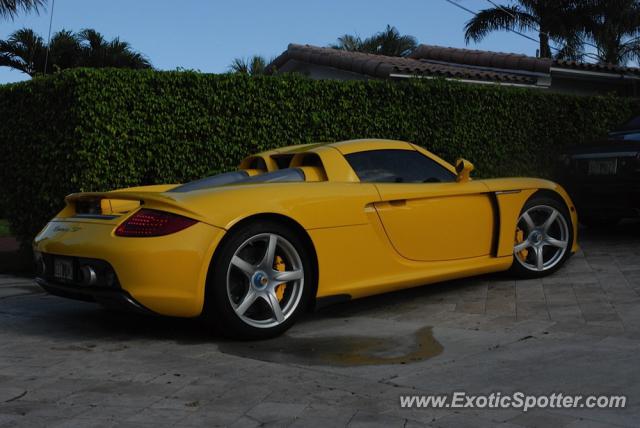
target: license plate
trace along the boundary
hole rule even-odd
[[[607,159],[605,160],[589,160],[588,169],[588,175],[615,175],[617,171],[617,159]]]
[[[73,263],[71,260],[61,259],[54,259],[54,278],[65,281],[73,281]]]

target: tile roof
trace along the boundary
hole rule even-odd
[[[596,72],[602,72],[620,74],[625,74],[629,75],[640,76],[640,68],[619,66],[617,65],[605,63],[586,63],[574,61],[562,60],[554,60],[554,66],[556,67]]]
[[[532,57],[520,54],[496,52],[426,45],[419,45],[409,57],[420,59],[436,60],[460,64],[526,71],[549,74],[552,67],[583,70],[588,71],[640,75],[640,68],[626,67],[604,63],[587,63],[574,61]]]
[[[339,50],[331,48],[294,44],[290,44],[287,49],[268,66],[268,73],[277,70],[290,60],[295,60],[335,68],[376,78],[388,78],[394,74],[428,76],[497,82],[524,84],[536,84],[537,77],[551,74],[551,67],[576,70],[640,76],[640,68],[624,67],[608,64],[598,64],[530,57],[525,55],[427,45],[419,45],[409,57],[394,57]]]
[[[418,46],[414,52],[410,55],[411,58],[433,60],[466,65],[484,67],[512,70],[526,71],[536,73],[548,73],[553,60],[549,59],[532,57],[520,54],[495,52],[427,45],[422,44]]]
[[[296,60],[303,62],[330,67],[378,78],[388,78],[392,74],[415,75],[424,75],[440,77],[523,84],[535,84],[537,78],[516,72],[488,70],[475,67],[470,67],[463,64],[445,64],[417,58],[395,57],[362,53],[305,45],[290,44],[287,50],[273,61],[269,66],[268,73],[277,70],[290,60]]]

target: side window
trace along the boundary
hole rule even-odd
[[[394,183],[449,182],[455,181],[456,175],[435,161],[414,150],[373,150],[349,154],[345,157],[362,182]]]

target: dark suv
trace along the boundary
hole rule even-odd
[[[627,217],[637,217],[640,213],[640,115],[629,121],[616,130],[609,132],[607,140],[592,144],[567,148],[561,156],[557,179],[567,190],[577,207],[580,222],[592,227],[618,224],[620,219]]]

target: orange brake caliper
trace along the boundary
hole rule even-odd
[[[275,263],[274,269],[282,272],[286,270],[286,266],[281,256],[279,256],[279,255],[275,257]],[[286,286],[286,283],[282,283],[277,285],[275,291],[276,291],[276,295],[279,301],[282,301],[284,294]]]
[[[516,235],[515,240],[517,245],[518,244],[524,241],[524,231],[518,227],[516,230]],[[518,253],[517,254],[518,257],[523,261],[525,261],[528,255],[528,249],[524,249]]]

